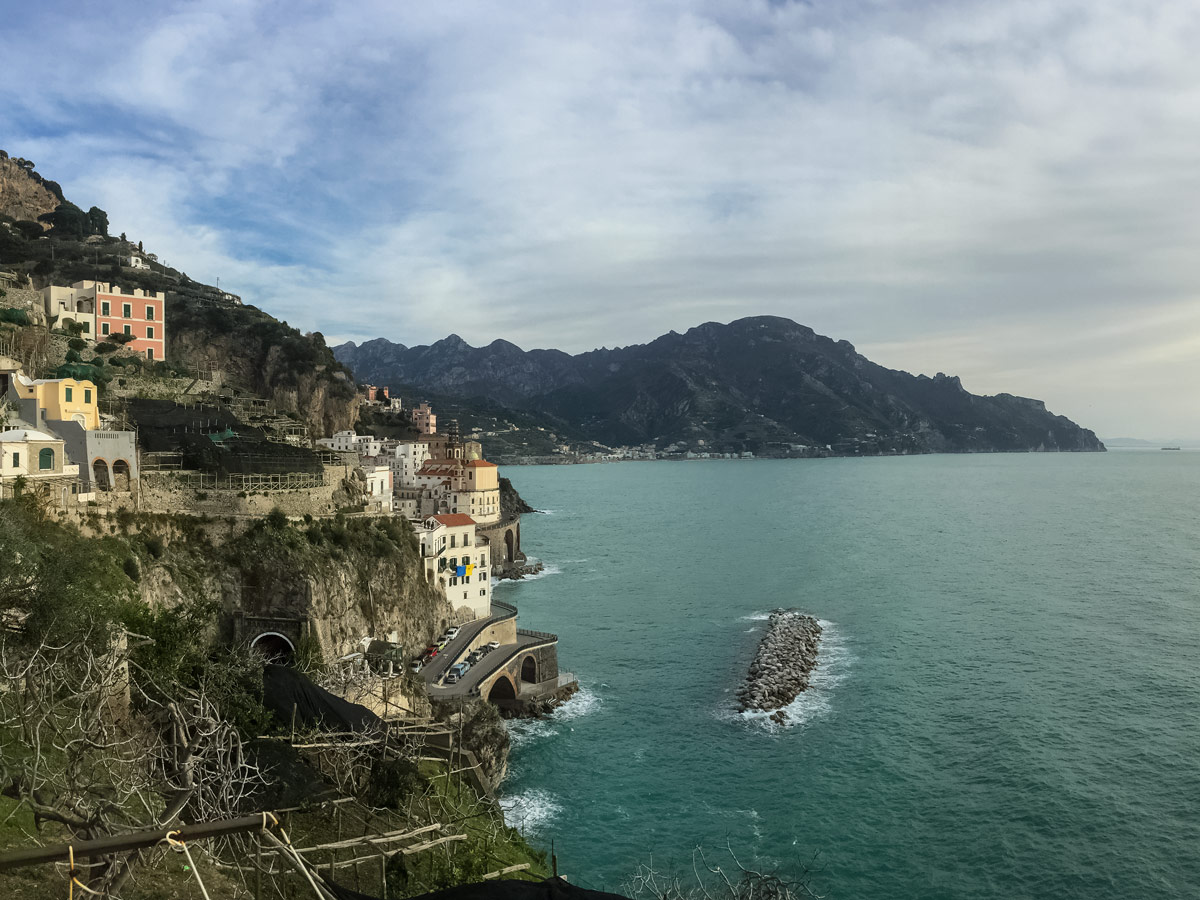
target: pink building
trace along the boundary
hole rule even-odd
[[[412,409],[411,415],[413,423],[417,428],[419,433],[425,435],[431,435],[436,433],[436,415],[432,413],[429,403],[422,403]]]

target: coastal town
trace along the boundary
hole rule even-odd
[[[446,602],[438,633],[358,632],[328,621],[304,602],[304,591],[268,600],[242,591],[230,609],[231,636],[280,661],[290,660],[306,635],[317,634],[326,660],[360,661],[379,683],[354,698],[384,712],[395,703],[416,707],[415,697],[400,701],[382,681],[415,672],[430,698],[477,696],[515,714],[571,695],[574,677],[558,670],[556,636],[517,628],[515,608],[492,599],[494,581],[521,577],[529,565],[521,549],[521,504],[504,500],[498,466],[486,460],[479,440],[463,440],[453,419],[440,429],[436,412],[424,401],[407,406],[385,388],[358,386],[356,401],[362,409],[386,416],[395,438],[343,430],[316,436],[261,398],[249,397],[213,368],[185,379],[153,372],[164,360],[169,321],[165,294],[91,280],[33,290],[7,272],[7,303],[23,300],[23,331],[41,332],[50,348],[38,365],[0,354],[0,499],[32,495],[62,519],[81,522],[101,510],[251,520],[275,511],[299,522],[348,517],[385,517],[406,522],[419,553],[420,574]],[[122,375],[109,383],[86,376],[115,367]],[[240,298],[227,294],[219,302],[240,305]],[[366,666],[368,655],[388,662]],[[54,358],[54,345],[64,348],[60,362]]]

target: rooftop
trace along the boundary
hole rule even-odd
[[[451,527],[472,525],[476,524],[475,520],[469,515],[463,514],[439,514],[428,517],[437,521],[441,524]]]
[[[34,429],[21,429],[10,429],[0,433],[0,441],[11,442],[36,441],[58,441],[59,439],[45,432]]]

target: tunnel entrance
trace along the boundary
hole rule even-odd
[[[259,651],[271,662],[284,665],[290,665],[293,660],[295,649],[291,641],[283,635],[275,632],[269,632],[258,635],[251,643],[251,647]]]

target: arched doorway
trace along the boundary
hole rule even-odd
[[[514,558],[514,535],[511,528],[505,532],[506,562],[512,562]]]
[[[93,464],[93,468],[94,484],[95,488],[101,491],[106,491],[110,490],[110,486],[109,469],[106,461],[102,459],[96,459]]]
[[[521,681],[528,683],[537,683],[537,665],[533,654],[525,657],[522,663],[521,674]]]
[[[516,700],[516,693],[513,684],[506,676],[499,676],[493,684],[490,690],[487,698],[489,702],[493,702],[509,700]]]
[[[119,459],[113,462],[112,468],[113,490],[121,492],[128,492],[130,489],[130,467],[127,460]]]
[[[285,665],[290,664],[293,658],[295,649],[291,641],[285,636],[276,632],[266,632],[255,638],[251,643],[251,647],[263,654],[269,661]]]

